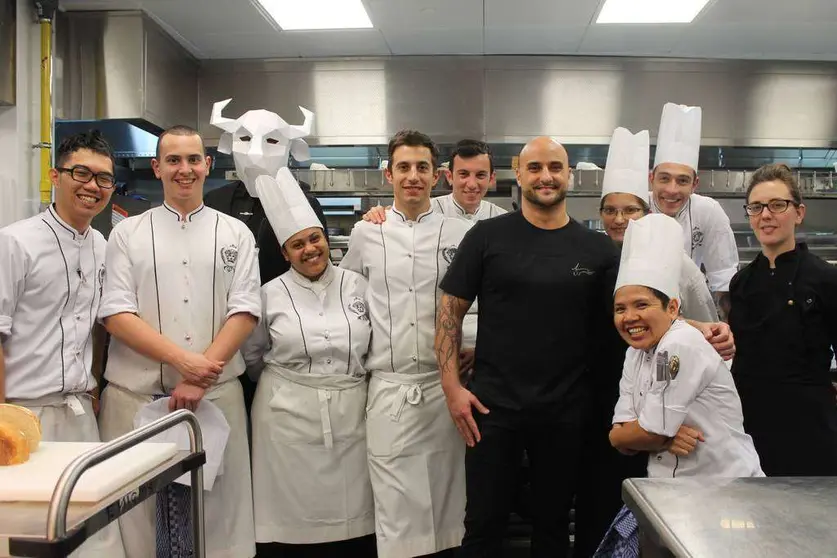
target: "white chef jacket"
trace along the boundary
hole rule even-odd
[[[436,312],[442,294],[438,286],[471,224],[461,219],[447,218],[431,210],[418,216],[415,222],[410,220],[394,206],[386,212],[386,221],[380,226],[360,220],[353,228],[347,253],[339,266],[359,273],[368,279],[367,299],[373,334],[366,369],[408,374],[425,373],[437,370],[434,346]],[[475,336],[464,325],[462,337]]]
[[[705,442],[699,442],[695,451],[684,457],[678,457],[666,451],[653,452],[649,455],[648,476],[652,478],[668,478],[678,476],[702,476],[743,477],[764,476],[751,437],[744,432],[742,408],[730,371],[709,343],[704,340],[700,331],[677,319],[652,351],[643,351],[632,347],[627,350],[620,386],[620,395],[614,413],[613,424],[637,421],[646,432],[673,438],[682,424],[698,429],[704,434]],[[656,354],[663,351],[668,351],[669,361],[676,356],[679,360],[679,369],[670,383],[658,380],[656,374]]]
[[[435,211],[442,214],[447,217],[458,217],[473,222],[494,217],[508,212],[500,206],[482,199],[476,213],[470,214],[455,200],[453,193],[442,196],[436,197],[431,200],[431,208]]]
[[[312,282],[292,268],[287,272],[262,287],[263,319],[242,348],[242,352],[251,376],[255,376],[266,363],[287,369],[297,373],[325,375],[346,375],[358,378],[366,376],[364,365],[369,345],[371,330],[366,302],[367,281],[360,275],[351,271],[337,268],[329,264],[323,276]]]
[[[50,207],[40,214],[0,229],[0,331],[5,361],[6,397],[10,399],[31,400],[54,394],[89,391],[98,385],[92,375],[92,329],[100,301],[105,270],[105,240],[101,233],[90,227],[81,235],[59,217],[54,207]]]
[[[739,260],[737,248],[729,218],[719,203],[712,198],[691,193],[690,198],[675,217],[684,229],[684,249],[699,268],[704,268],[711,292],[728,292],[729,282],[738,270]],[[660,212],[652,195],[652,211]]]
[[[717,322],[719,318],[716,305],[707,285],[705,277],[696,264],[684,252],[679,283],[679,288],[681,299],[681,314],[684,318],[704,322]]]
[[[242,222],[202,205],[181,221],[179,213],[165,203],[139,215],[125,219],[112,229],[107,248],[107,270],[99,315],[101,319],[120,313],[134,313],[167,338],[185,350],[202,353],[208,348],[227,319],[238,312],[261,318],[260,280],[254,236]],[[135,393],[149,395],[168,393],[179,383],[181,376],[175,369],[139,354],[114,337],[110,344],[105,379]],[[236,377],[246,369],[241,353],[237,353],[224,368],[219,384]]]

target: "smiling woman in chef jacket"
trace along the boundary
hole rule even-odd
[[[372,331],[365,298],[367,281],[358,273],[334,267],[329,260],[329,247],[319,220],[287,168],[281,169],[276,180],[266,175],[258,178],[262,202],[291,269],[262,287],[263,319],[243,349],[250,376],[260,374],[252,411],[254,505],[257,542],[283,542],[282,556],[311,555],[328,552],[364,556],[375,555],[374,525],[373,499],[367,463],[365,416],[367,381],[364,365]],[[263,195],[270,190],[279,195]]]
[[[600,212],[605,231],[617,244],[622,244],[629,222],[649,214],[648,168],[650,148],[648,131],[644,130],[634,134],[624,128],[618,128],[614,131],[610,144],[603,182]],[[681,313],[686,319],[704,322],[718,322],[718,313],[702,272],[684,251],[678,285],[681,296]]]
[[[721,358],[697,330],[678,319],[679,307],[678,281],[682,259],[681,229],[677,222],[665,215],[652,215],[630,223],[626,233],[614,298],[614,320],[617,330],[630,347],[627,351],[620,386],[620,396],[615,409],[610,439],[613,446],[624,453],[649,451],[648,477],[665,478],[683,476],[711,476],[740,477],[763,476],[751,438],[744,432],[741,405],[731,374]]]

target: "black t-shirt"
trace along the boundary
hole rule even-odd
[[[528,222],[519,211],[476,223],[464,238],[440,288],[446,293],[469,301],[478,298],[479,308],[475,371],[469,387],[485,406],[515,411],[543,412],[569,420],[579,420],[594,398],[606,405],[619,382],[624,351],[613,326],[612,311],[613,292],[619,260],[618,249],[607,236],[593,231],[572,220],[565,227],[555,230],[540,229]],[[605,387],[606,396],[597,386]]]

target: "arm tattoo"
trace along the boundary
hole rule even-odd
[[[472,302],[443,293],[437,316],[435,339],[436,356],[442,378],[449,376],[458,378],[460,370],[459,354],[462,340],[462,326],[464,317]]]

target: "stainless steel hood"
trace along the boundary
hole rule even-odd
[[[198,125],[197,93],[199,64],[190,54],[148,17],[137,11],[105,12],[60,12],[56,20],[54,105],[56,121],[85,121],[118,120],[155,134],[174,124]],[[130,128],[124,128],[126,137],[130,136]]]

